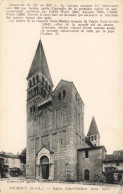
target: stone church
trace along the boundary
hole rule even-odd
[[[87,136],[85,136],[84,131],[84,103],[75,86],[73,82],[70,82],[65,80],[61,80],[58,84],[54,90],[53,87],[53,83],[45,54],[41,40],[40,40],[37,47],[29,72],[27,78],[28,85],[27,90],[27,150],[26,173],[26,177],[29,178],[43,179],[63,181],[89,180],[93,180],[94,175],[101,175],[103,169],[102,162],[105,155],[106,150],[104,146],[100,146],[100,137],[94,116],[92,119],[89,130]]]

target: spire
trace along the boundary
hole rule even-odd
[[[42,74],[45,75],[46,78],[48,79],[52,86],[53,86],[52,78],[51,77],[47,62],[44,51],[43,46],[41,40],[39,40],[38,46],[36,51],[35,54],[35,55],[32,62],[31,67],[29,71],[29,73],[27,77],[27,80],[31,75],[32,77],[33,73],[39,70],[41,70]]]
[[[93,116],[89,129],[87,136],[96,135],[94,134],[99,134],[99,133],[96,122],[94,116]]]

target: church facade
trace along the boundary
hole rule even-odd
[[[102,173],[103,168],[102,161],[105,155],[105,150],[104,146],[100,146],[100,137],[94,116],[93,118],[86,138],[84,131],[84,103],[79,94],[75,86],[72,82],[61,80],[53,91],[53,84],[47,61],[41,40],[40,40],[37,47],[27,78],[28,85],[27,90],[27,140],[26,173],[26,177],[30,178],[67,181],[86,180],[92,180],[95,173],[99,175]]]

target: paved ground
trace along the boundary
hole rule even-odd
[[[51,193],[51,194],[55,193],[55,194],[59,193],[66,194],[73,194],[77,193],[86,194],[92,193],[93,194],[123,194],[123,188],[119,185],[104,184],[102,185],[99,183],[95,184],[97,183],[81,182],[60,182],[50,181],[32,180],[27,179],[24,177],[13,177],[11,178],[1,179],[0,184],[0,194],[9,194],[7,193],[14,194],[18,193],[21,194],[32,194],[32,193],[36,194],[38,193],[43,194],[47,194]]]

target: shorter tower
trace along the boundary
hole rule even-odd
[[[94,116],[93,117],[90,125],[87,136],[90,140],[94,146],[100,146],[100,136],[97,126]]]

